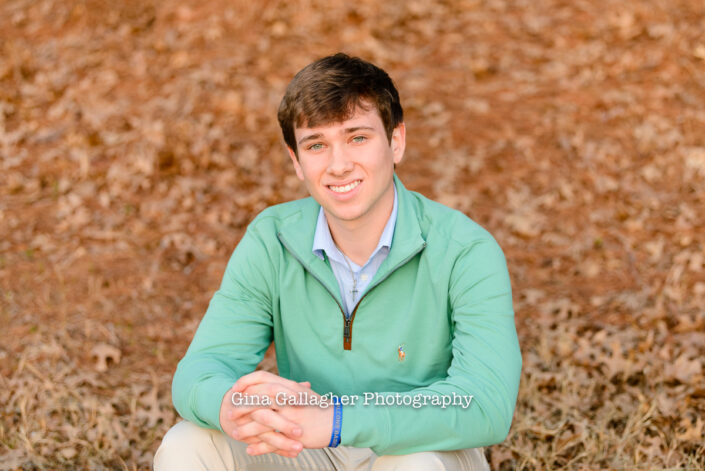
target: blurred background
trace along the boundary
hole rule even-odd
[[[0,7],[0,469],[147,469],[163,434],[177,419],[170,400],[170,379],[219,283],[229,256],[253,216],[268,205],[306,196],[284,151],[275,113],[287,83],[303,65],[339,50],[372,61],[390,72],[402,96],[407,128],[407,155],[397,171],[407,187],[462,211],[491,231],[505,251],[511,271],[524,370],[513,426],[506,442],[486,449],[493,469],[705,469],[705,380],[705,100],[705,4],[700,0],[518,0],[338,1],[4,0]]]

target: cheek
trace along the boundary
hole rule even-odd
[[[320,179],[326,172],[328,167],[328,162],[324,157],[319,159],[311,159],[314,161],[308,163],[308,165],[304,168],[304,172],[309,179],[316,180]]]
[[[305,167],[299,167],[300,172],[299,177],[301,180],[305,182],[306,186],[311,187],[315,187],[317,183],[320,179],[321,173],[318,169],[309,165]]]

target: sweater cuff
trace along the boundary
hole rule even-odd
[[[220,424],[220,411],[223,398],[226,393],[234,384],[236,380],[225,378],[220,376],[210,378],[200,383],[194,391],[193,400],[193,409],[197,418],[212,428],[218,430],[223,431]]]
[[[365,405],[365,401],[361,399],[353,405],[345,405],[343,409],[343,414],[341,440],[341,445],[363,448],[382,449],[386,448],[391,437],[390,428],[390,419],[389,412],[385,406],[375,406],[371,404]]]

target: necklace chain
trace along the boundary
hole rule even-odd
[[[341,253],[350,271],[351,276],[353,283],[352,292],[351,290],[353,303],[355,302],[355,298],[357,293],[356,285],[357,287],[357,280],[355,276],[349,261],[348,260],[345,254],[341,252]]]

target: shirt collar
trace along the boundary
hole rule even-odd
[[[331,254],[335,257],[340,252],[332,238],[325,214],[322,207],[319,210],[314,237],[312,251],[316,255],[322,260],[324,260],[324,251],[330,258]],[[378,243],[370,258],[372,258],[380,249],[385,248],[388,252],[391,248],[398,211],[398,202],[396,186],[394,185],[394,200],[392,212],[388,220]]]

